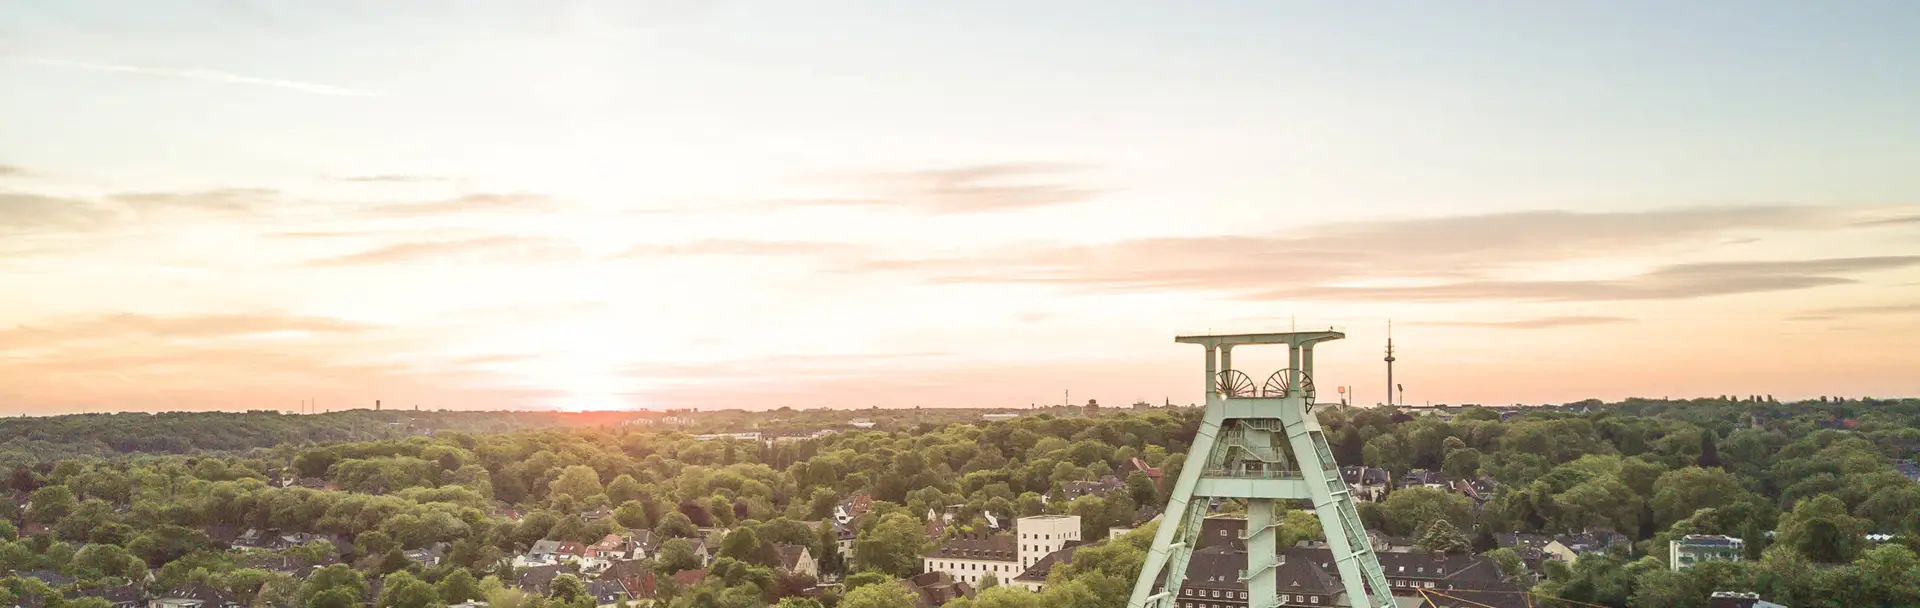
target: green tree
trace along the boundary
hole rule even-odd
[[[484,600],[485,596],[478,583],[466,568],[456,568],[438,583],[438,594],[441,600],[450,604],[463,602],[469,600]]]
[[[1519,577],[1527,572],[1523,559],[1512,548],[1497,548],[1480,554],[1493,561],[1498,567],[1503,578],[1512,579]]]
[[[899,582],[863,586],[847,593],[840,601],[839,608],[915,608],[917,595]]]
[[[856,541],[853,553],[857,566],[861,569],[883,572],[900,577],[908,577],[918,573],[921,565],[921,556],[925,554],[930,544],[924,533],[922,525],[914,518],[903,513],[895,513],[887,516],[868,530],[863,530]]]
[[[1775,541],[1797,551],[1808,559],[1817,562],[1833,564],[1850,562],[1865,548],[1865,523],[1849,515],[1844,504],[1835,496],[1823,495],[1799,502],[1790,514],[1782,516]]]
[[[564,604],[572,604],[589,597],[585,583],[579,578],[572,574],[560,574],[553,579],[549,586],[549,598]]]
[[[602,494],[602,485],[597,472],[591,467],[580,465],[574,465],[565,468],[557,478],[549,484],[550,496],[564,496],[579,500],[585,500],[591,497]]]
[[[384,578],[381,591],[376,604],[376,608],[426,608],[441,602],[438,593],[432,585],[415,577],[410,573],[402,571],[393,573]]]
[[[675,511],[662,516],[654,531],[657,534],[672,538],[692,538],[698,536],[698,530],[692,521],[686,514]]]
[[[73,492],[64,485],[49,485],[34,491],[29,498],[30,506],[26,515],[29,521],[47,524],[53,524],[72,511],[78,505]]]
[[[656,569],[662,575],[669,576],[675,573],[687,570],[697,569],[701,567],[701,561],[695,552],[691,543],[685,539],[673,538],[660,544],[656,557]]]
[[[1409,487],[1392,492],[1384,502],[1383,506],[1388,532],[1399,535],[1407,535],[1425,529],[1437,519],[1447,519],[1457,529],[1470,524],[1470,503],[1468,499],[1458,494],[1434,488],[1422,487]]]
[[[1448,553],[1463,552],[1471,548],[1467,536],[1446,519],[1442,518],[1433,521],[1426,529],[1416,544],[1421,550]]]
[[[616,504],[622,504],[632,501],[636,501],[646,497],[645,488],[630,474],[621,474],[606,486],[605,493],[611,503]]]
[[[1649,502],[1655,517],[1656,525],[1663,527],[1684,519],[1703,508],[1722,507],[1738,503],[1765,503],[1765,500],[1743,487],[1733,475],[1721,469],[1704,469],[1696,467],[1689,467],[1664,473],[1654,482],[1654,493]]]
[[[760,563],[761,551],[761,543],[756,532],[750,528],[741,528],[727,534],[721,542],[718,556],[732,558],[743,562]]]

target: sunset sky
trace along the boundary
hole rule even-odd
[[[307,398],[323,407],[550,408],[1027,406],[1032,403],[1200,400],[1200,350],[1171,342],[1176,333],[1344,326],[1349,338],[1319,349],[1321,401],[1346,384],[1367,404],[1384,399],[1383,347],[1389,317],[1409,402],[1494,404],[1729,394],[1888,396],[1920,394],[1920,6],[1920,2],[1260,2],[204,1],[0,0],[0,413],[296,408]],[[1284,351],[1238,350],[1235,361],[1257,378],[1284,366]]]

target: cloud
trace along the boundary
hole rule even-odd
[[[802,241],[767,241],[720,239],[712,239],[679,244],[655,244],[637,245],[622,253],[622,257],[696,256],[701,255],[724,256],[794,256],[845,253],[860,249],[852,244]]]
[[[13,233],[35,233],[47,231],[80,230],[93,228],[113,220],[112,214],[97,205],[80,199],[13,192],[0,192],[0,234]]]
[[[254,188],[227,188],[200,191],[127,193],[112,195],[112,200],[125,204],[138,213],[184,210],[189,211],[236,214],[253,212],[262,200],[276,198],[278,194],[277,190]]]
[[[1838,229],[1848,227],[1860,210],[1828,207],[1771,206],[1687,208],[1637,212],[1531,211],[1444,217],[1337,223],[1263,234],[1139,239],[1089,246],[1018,249],[965,258],[876,260],[856,263],[853,270],[902,272],[924,276],[938,282],[1035,283],[1112,290],[1210,290],[1269,298],[1313,298],[1331,294],[1362,299],[1388,293],[1456,300],[1474,293],[1522,295],[1532,292],[1563,293],[1584,284],[1488,281],[1488,275],[1517,266],[1669,252],[1676,247],[1758,231]],[[1338,287],[1358,282],[1408,278],[1455,283],[1414,289]],[[1799,277],[1764,277],[1778,287]],[[1625,296],[1634,285],[1618,285],[1612,294]],[[1720,284],[1719,288],[1743,291],[1755,287]],[[1610,287],[1600,284],[1587,289],[1596,296]],[[1675,295],[1688,289],[1678,286],[1660,291]],[[1711,285],[1717,277],[1701,277]]]
[[[159,316],[127,313],[68,320],[40,326],[23,325],[0,331],[0,351],[43,347],[108,339],[147,338],[203,339],[286,332],[317,333],[348,333],[369,330],[370,326],[333,318],[277,315],[273,314],[231,314],[176,316]]]
[[[461,258],[492,261],[571,258],[580,256],[579,249],[563,241],[551,239],[511,236],[494,236],[461,240],[412,242],[395,244],[346,255],[309,261],[308,266],[348,266],[394,264]]]
[[[1915,313],[1920,313],[1920,302],[1894,304],[1833,307],[1810,310],[1789,318],[1796,321],[1831,320],[1844,317]]]
[[[26,169],[17,166],[0,164],[0,177],[17,176],[25,176],[30,174]]]
[[[1837,274],[1920,266],[1920,256],[1882,256],[1788,261],[1759,261],[1671,265],[1625,279],[1576,281],[1468,281],[1422,286],[1396,287],[1346,287],[1320,286],[1309,289],[1272,290],[1249,294],[1248,298],[1265,300],[1304,299],[1339,301],[1465,301],[1488,300],[1552,301],[1607,301],[1680,299],[1813,288],[1857,282]]]
[[[378,92],[321,84],[288,80],[251,77],[213,70],[190,68],[152,67],[56,59],[23,59],[22,61],[44,65],[68,67],[89,70],[157,76],[212,82],[269,87],[312,94],[335,96],[378,96]]]
[[[1627,318],[1603,316],[1557,316],[1506,321],[1440,321],[1407,323],[1411,325],[1519,329],[1541,329],[1566,327],[1626,323],[1634,321]]]
[[[850,182],[863,189],[875,191],[869,196],[772,201],[766,204],[777,207],[825,206],[904,207],[935,213],[968,213],[1013,210],[1057,205],[1087,201],[1099,193],[1095,190],[1056,183],[1036,183],[1036,180],[1056,179],[1062,174],[1080,170],[1078,166],[1046,163],[1006,163],[921,171],[859,174],[835,177],[834,181]]]
[[[337,181],[360,183],[438,183],[456,181],[452,178],[421,175],[387,174],[380,175],[353,176],[333,178]]]
[[[443,200],[422,202],[383,204],[366,209],[369,214],[380,216],[415,216],[483,212],[549,212],[557,207],[551,198],[541,195],[526,193],[478,193]]]
[[[1920,215],[1914,215],[1912,216],[1896,217],[1862,221],[1855,224],[1861,226],[1886,226],[1916,224],[1920,224]]]

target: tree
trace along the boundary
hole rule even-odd
[[[1476,478],[1481,464],[1482,454],[1479,450],[1471,448],[1463,448],[1449,451],[1444,458],[1441,469],[1445,474],[1454,479],[1472,479]]]
[[[997,575],[993,572],[988,572],[982,576],[977,589],[983,590],[998,586],[1000,584]]]
[[[1467,537],[1447,519],[1442,518],[1435,520],[1430,524],[1415,545],[1423,550],[1446,553],[1465,552],[1471,547]]]
[[[1716,437],[1711,429],[1702,429],[1700,434],[1701,444],[1701,453],[1696,461],[1698,466],[1702,468],[1718,468],[1722,466],[1718,454],[1716,443]]]
[[[1434,520],[1447,519],[1457,529],[1470,523],[1470,505],[1468,499],[1463,496],[1443,490],[1421,486],[1401,489],[1391,493],[1382,505],[1388,530],[1392,534],[1407,535],[1426,529]]]
[[[1835,564],[1849,562],[1865,548],[1865,523],[1849,515],[1844,504],[1835,496],[1823,495],[1801,502],[1787,515],[1781,518],[1775,541],[1782,545],[1793,548],[1808,559],[1817,562]]]
[[[686,514],[679,512],[671,512],[661,518],[659,523],[654,530],[656,534],[672,538],[692,538],[698,535],[698,530],[692,521]]]
[[[367,586],[361,573],[346,564],[334,564],[315,571],[304,581],[296,593],[297,603],[305,605],[320,605],[320,595],[332,590],[338,590],[345,593],[352,606],[359,606],[361,597],[365,594]]]
[[[860,534],[853,553],[859,569],[879,571],[903,578],[918,574],[921,564],[921,556],[925,554],[930,544],[924,533],[922,525],[914,518],[903,513],[893,513]]]
[[[668,576],[683,571],[701,568],[701,561],[695,553],[692,544],[688,541],[677,537],[663,542],[658,549],[656,557],[656,569],[662,576]]]
[[[432,585],[415,577],[409,573],[403,571],[393,573],[384,578],[380,595],[376,603],[376,608],[425,608],[439,603],[440,599],[437,592]]]
[[[631,501],[636,501],[646,497],[645,488],[630,474],[621,474],[606,486],[605,493],[612,504],[624,504]]]
[[[1137,505],[1149,505],[1158,503],[1157,492],[1150,478],[1144,472],[1136,470],[1128,474],[1126,481],[1127,492],[1133,503]]]
[[[549,586],[549,598],[564,604],[573,604],[584,598],[588,598],[588,591],[584,582],[574,574],[560,574],[553,579]]]
[[[46,524],[55,523],[74,509],[77,502],[71,490],[63,485],[49,485],[34,491],[29,498],[30,507],[26,515],[29,521]]]
[[[1397,435],[1389,433],[1377,436],[1365,443],[1364,450],[1364,461],[1368,465],[1387,469],[1396,475],[1404,474],[1412,468],[1411,451],[1407,443]]]
[[[905,586],[897,582],[868,585],[848,592],[840,601],[839,608],[914,608],[917,604],[914,593]]]
[[[718,556],[730,558],[749,563],[761,563],[761,543],[756,532],[750,528],[741,528],[727,534],[721,543]]]
[[[469,600],[484,600],[485,596],[478,583],[466,568],[457,568],[440,581],[438,594],[441,600],[450,604],[463,602]]]
[[[1729,473],[1723,470],[1689,467],[1670,471],[1661,475],[1654,484],[1654,493],[1649,502],[1655,516],[1657,526],[1664,527],[1681,520],[1704,508],[1725,506],[1737,503],[1765,503],[1766,501],[1745,488]]]
[[[602,493],[602,485],[597,472],[591,467],[583,465],[575,465],[565,468],[557,478],[549,484],[550,496],[566,496],[578,500],[584,500]]]
[[[816,532],[818,544],[814,545],[818,563],[822,574],[840,574],[844,568],[843,558],[840,554],[839,538],[831,521],[822,521]]]
[[[1507,579],[1513,579],[1519,577],[1527,572],[1523,559],[1511,548],[1498,548],[1481,553],[1481,555],[1493,561],[1498,567],[1502,576]]]

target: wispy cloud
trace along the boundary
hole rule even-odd
[[[858,250],[858,246],[842,243],[795,241],[766,241],[723,239],[715,239],[676,244],[650,244],[634,246],[623,253],[622,257],[690,256],[695,255],[734,256],[790,256],[846,253]]]
[[[112,220],[112,214],[96,205],[81,199],[14,192],[0,192],[0,235],[70,230],[81,230],[93,228]]]
[[[209,69],[142,66],[46,58],[27,58],[20,61],[52,66],[58,66],[97,71],[114,72],[195,80],[201,81],[269,87],[320,95],[361,97],[380,95],[372,91],[322,84],[290,80],[252,77]]]
[[[830,181],[851,184],[863,192],[859,196],[771,201],[766,204],[775,207],[825,206],[902,207],[937,213],[973,213],[1033,208],[1087,201],[1098,194],[1097,190],[1058,183],[1060,176],[1081,170],[1080,166],[1049,163],[1005,163],[932,170],[829,176]]]
[[[558,259],[571,259],[582,255],[578,248],[566,242],[552,239],[512,236],[495,236],[460,240],[399,243],[351,254],[309,261],[306,266],[348,266],[394,264],[453,259],[499,261]]]
[[[1544,329],[1564,327],[1615,324],[1632,322],[1633,319],[1605,316],[1558,316],[1502,321],[1430,321],[1405,323],[1411,325],[1516,329]]]
[[[72,319],[34,326],[24,325],[0,331],[0,350],[7,350],[113,339],[174,338],[206,339],[279,332],[344,333],[368,330],[369,326],[333,318],[264,314],[231,314],[176,316],[160,316],[140,314],[114,314],[101,316]]]
[[[1856,224],[1862,226],[1888,226],[1897,225],[1920,224],[1920,215],[1912,215],[1914,216],[1895,217],[1863,221]]]
[[[1865,305],[1823,308],[1806,311],[1800,314],[1789,317],[1789,320],[1804,321],[1823,320],[1831,320],[1846,317],[1867,316],[1893,314],[1920,314],[1920,302],[1903,303],[1876,305]]]
[[[384,216],[409,216],[488,212],[524,212],[529,213],[548,212],[557,209],[557,204],[551,197],[529,193],[476,193],[443,200],[419,202],[397,203],[379,205],[366,209],[369,214]]]
[[[0,164],[0,177],[17,176],[22,176],[29,175],[29,172],[24,168],[12,165]]]
[[[1804,260],[1685,264],[1665,266],[1640,275],[1621,279],[1577,281],[1465,281],[1423,286],[1393,287],[1345,287],[1323,286],[1307,290],[1276,290],[1247,294],[1248,298],[1265,300],[1310,299],[1333,301],[1473,301],[1496,300],[1531,301],[1603,301],[1680,299],[1802,289],[1854,283],[1842,274],[1920,266],[1920,256],[1882,256]]]
[[[259,203],[279,196],[277,190],[256,188],[225,188],[199,191],[151,192],[122,193],[111,196],[113,200],[127,205],[137,212],[160,212],[180,210],[221,213],[245,213],[255,211]]]
[[[1676,297],[1842,283],[1849,279],[1822,275],[1839,270],[1806,270],[1816,276],[1767,272],[1761,267],[1712,267],[1714,271],[1749,274],[1700,276],[1681,266],[1623,282],[1505,281],[1491,278],[1516,267],[1667,252],[1754,232],[1844,229],[1858,219],[1860,209],[1776,206],[1699,208],[1607,213],[1539,211],[1330,224],[1267,234],[1141,239],[1091,246],[1016,249],[962,258],[862,260],[855,269],[916,274],[937,282],[1040,283],[1110,290],[1209,290],[1261,299],[1415,297],[1434,299],[1552,299]],[[1353,284],[1414,278],[1430,283],[1423,287],[1342,287]]]
[[[439,183],[457,181],[453,178],[423,175],[391,174],[352,176],[332,178],[336,181],[360,183]]]

